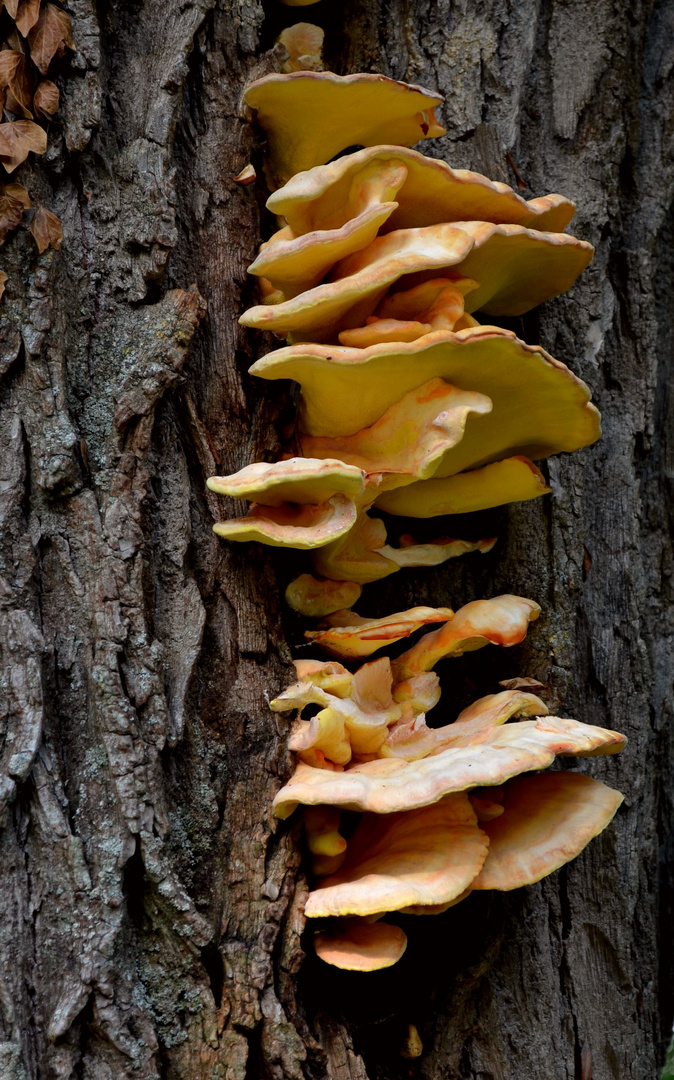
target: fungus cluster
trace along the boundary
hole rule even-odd
[[[212,490],[252,502],[247,517],[220,522],[215,529],[221,537],[310,550],[314,571],[291,584],[289,600],[301,614],[329,614],[335,589],[372,582],[408,566],[432,566],[466,552],[490,550],[493,537],[469,543],[446,537],[420,545],[405,535],[398,546],[388,545],[385,521],[367,511],[417,518],[464,513],[537,497],[550,491],[533,460],[587,446],[600,436],[599,416],[582,381],[540,347],[528,345],[507,330],[478,322],[474,315],[520,315],[569,288],[593,256],[591,245],[563,232],[575,209],[568,199],[554,194],[527,201],[503,184],[421,155],[410,144],[445,133],[433,115],[440,96],[378,75],[339,76],[324,71],[300,70],[265,77],[250,85],[245,95],[267,137],[266,173],[273,192],[267,204],[280,223],[249,269],[258,278],[261,303],[245,312],[240,323],[284,337],[289,344],[264,356],[250,370],[260,378],[296,380],[301,391],[296,427],[282,461],[247,466],[237,474],[209,479]],[[293,56],[309,48],[305,23],[285,32]],[[364,149],[329,160],[357,143]]]
[[[283,73],[251,83],[245,96],[266,136],[265,172],[273,193],[267,203],[280,225],[248,269],[258,280],[260,303],[243,314],[241,324],[285,338],[287,343],[256,362],[250,372],[264,379],[293,379],[301,390],[296,426],[278,462],[254,462],[232,475],[208,479],[210,490],[251,503],[247,516],[218,522],[214,531],[224,539],[309,550],[313,566],[290,583],[285,599],[300,614],[325,620],[305,637],[333,659],[296,661],[297,681],[271,702],[274,711],[296,713],[288,745],[298,758],[296,772],[275,798],[275,814],[285,818],[300,806],[315,884],[306,906],[306,917],[320,920],[315,947],[321,959],[341,967],[370,971],[396,962],[407,944],[401,928],[379,921],[386,912],[439,913],[477,889],[512,889],[538,880],[577,855],[610,821],[623,796],[588,776],[565,772],[539,774],[559,756],[616,753],[626,740],[615,732],[550,715],[540,698],[517,687],[479,700],[444,727],[428,727],[425,716],[441,699],[435,663],[490,644],[509,646],[520,642],[540,609],[535,602],[511,595],[473,602],[460,609],[418,607],[375,620],[353,612],[363,586],[408,566],[433,566],[470,551],[488,551],[496,539],[458,540],[444,535],[423,544],[404,534],[393,547],[380,513],[416,518],[460,514],[535,498],[550,491],[534,460],[591,445],[600,435],[599,417],[584,383],[544,350],[475,317],[520,315],[568,289],[593,256],[591,245],[564,232],[576,208],[556,193],[527,201],[503,184],[424,156],[411,145],[445,133],[433,114],[440,96],[378,75],[339,76],[320,70],[320,32],[304,23],[284,32],[289,59]],[[367,657],[431,624],[439,624],[396,659]],[[361,814],[356,826],[340,831],[342,810]],[[353,673],[344,664],[365,660]]]
[[[307,918],[321,920],[315,940],[318,956],[335,966],[364,971],[390,966],[404,953],[407,938],[400,927],[379,922],[386,913],[437,914],[460,902],[474,890],[510,890],[534,883],[575,857],[612,820],[623,795],[586,775],[569,772],[544,773],[558,755],[583,757],[617,753],[627,740],[617,732],[550,715],[542,699],[518,688],[482,697],[446,726],[429,728],[424,715],[440,701],[439,680],[432,668],[441,660],[493,644],[507,647],[520,642],[540,610],[533,600],[507,595],[468,604],[454,614],[448,609],[418,608],[379,620],[366,620],[347,612],[331,617],[326,627],[306,635],[332,656],[346,660],[365,656],[429,623],[442,623],[392,662],[386,657],[366,662],[353,675],[338,661],[296,660],[297,681],[270,704],[275,712],[297,712],[288,745],[299,757],[295,772],[273,801],[276,815],[284,819],[301,806],[314,886],[304,907]],[[342,811],[357,811],[361,816],[349,838],[340,833]],[[319,712],[304,720],[303,710],[318,706]]]

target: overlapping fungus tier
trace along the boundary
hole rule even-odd
[[[381,513],[416,518],[461,514],[539,497],[551,491],[534,461],[591,445],[600,435],[599,417],[584,383],[544,350],[484,321],[484,316],[518,316],[569,289],[593,256],[591,245],[564,232],[576,209],[569,199],[553,193],[526,201],[505,185],[422,155],[411,144],[445,133],[433,114],[443,98],[427,90],[368,73],[340,77],[319,67],[322,32],[306,23],[284,31],[290,74],[270,75],[250,85],[245,98],[267,136],[265,170],[272,192],[267,205],[280,224],[249,269],[258,281],[260,302],[241,316],[242,325],[287,339],[250,368],[259,378],[295,380],[301,392],[295,430],[281,461],[247,464],[235,474],[207,481],[214,492],[251,503],[247,515],[214,526],[222,538],[308,550],[313,567],[288,585],[285,599],[296,612],[323,621],[304,636],[332,659],[295,661],[297,680],[270,704],[276,712],[295,711],[288,747],[297,755],[297,769],[273,802],[279,818],[301,809],[314,884],[306,905],[306,917],[316,920],[315,951],[328,964],[366,972],[395,964],[407,947],[402,928],[380,920],[385,913],[438,914],[478,889],[512,889],[537,881],[576,856],[609,823],[623,796],[588,776],[569,772],[541,773],[560,755],[591,756],[619,752],[626,740],[619,733],[548,714],[545,702],[523,687],[483,697],[442,727],[428,726],[425,715],[441,701],[436,662],[493,644],[506,647],[520,643],[541,609],[533,600],[508,595],[472,602],[457,610],[419,606],[378,619],[353,612],[364,585],[408,567],[430,567],[462,554],[491,550],[495,537],[461,540],[442,535],[420,544],[406,533],[392,546]],[[373,654],[435,624],[394,661]],[[351,836],[339,833],[344,810],[362,815]],[[366,660],[354,673],[342,664]]]
[[[261,303],[242,314],[243,325],[270,330],[290,343],[254,363],[251,373],[266,379],[291,378],[301,386],[297,426],[284,461],[247,466],[232,476],[210,478],[213,491],[250,500],[248,515],[219,522],[214,528],[222,538],[309,550],[313,568],[290,584],[287,599],[298,613],[319,617],[340,608],[339,597],[359,598],[361,586],[409,567],[430,567],[462,554],[491,550],[495,537],[460,540],[443,535],[421,544],[405,533],[396,546],[388,543],[385,519],[368,511],[415,518],[460,514],[536,498],[550,491],[534,460],[588,446],[600,436],[599,418],[585,385],[565,365],[506,330],[478,322],[475,315],[519,315],[568,289],[593,256],[591,245],[564,232],[576,207],[563,195],[549,194],[527,201],[505,185],[421,155],[410,144],[444,133],[432,111],[443,101],[438,94],[376,75],[337,76],[330,72],[298,70],[286,75],[270,75],[250,85],[245,96],[267,138],[266,170],[273,192],[267,203],[281,225],[249,268],[259,281]],[[306,24],[298,24],[288,38],[294,50],[308,48]],[[364,149],[329,160],[355,144]]]
[[[443,727],[428,727],[425,714],[440,701],[439,681],[432,668],[441,660],[493,644],[508,647],[520,643],[541,609],[531,600],[506,594],[491,600],[475,601],[458,610],[418,608],[373,621],[339,611],[306,636],[330,654],[345,660],[368,655],[430,623],[439,623],[392,663],[387,657],[369,661],[352,673],[338,661],[295,661],[298,680],[271,703],[272,710],[297,712],[288,745],[298,756],[296,771],[274,800],[275,813],[283,819],[301,807],[314,884],[304,910],[308,918],[324,920],[316,936],[317,953],[329,964],[362,971],[388,966],[402,955],[406,940],[401,928],[378,921],[387,913],[439,914],[477,889],[509,890],[536,882],[572,859],[612,820],[623,795],[589,776],[570,772],[541,773],[559,756],[586,757],[618,753],[627,740],[617,732],[550,715],[544,701],[528,691],[508,690],[479,699]],[[361,819],[348,841],[340,832],[340,815],[343,810],[360,812]],[[321,708],[307,721],[302,714],[307,706]]]

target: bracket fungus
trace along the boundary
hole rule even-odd
[[[251,308],[239,320],[242,325],[271,331],[294,341],[330,342],[340,330],[360,326],[397,282],[408,288],[443,271],[477,281],[477,287],[466,296],[465,310],[469,314],[482,311],[494,315],[520,315],[569,289],[581,271],[589,264],[594,250],[590,244],[563,233],[540,232],[519,226],[466,221],[392,231],[376,238],[370,244],[335,263],[326,282],[313,286],[308,275],[303,291],[297,293],[300,283],[295,277],[294,297],[285,299],[277,289],[278,301]]]
[[[306,631],[304,636],[330,655],[348,659],[368,656],[384,646],[401,640],[427,624],[446,621],[454,616],[453,610],[446,608],[435,609],[426,607],[416,607],[406,611],[371,621],[350,611],[338,611],[325,620],[323,627],[315,631]]]
[[[244,95],[245,103],[257,111],[256,119],[267,135],[267,171],[272,188],[284,182],[298,172],[326,162],[348,147],[357,144],[368,146],[385,143],[410,146],[423,139],[441,136],[446,131],[435,119],[434,108],[445,100],[441,96],[417,86],[400,82],[378,74],[356,74],[342,77],[331,72],[301,72],[282,75],[270,74],[249,84]]]
[[[388,543],[385,522],[367,514],[370,509],[420,518],[471,512],[536,498],[551,491],[534,460],[591,445],[599,436],[599,418],[586,387],[566,366],[502,328],[479,325],[472,312],[516,316],[568,289],[592,257],[593,246],[564,232],[576,208],[564,195],[550,194],[527,201],[504,184],[423,156],[410,144],[444,133],[432,114],[442,97],[379,75],[338,76],[331,72],[298,71],[261,78],[248,87],[245,98],[267,136],[267,168],[272,184],[283,183],[267,200],[280,225],[248,269],[259,279],[262,302],[241,315],[241,324],[286,336],[291,344],[267,354],[252,366],[251,373],[266,379],[290,378],[301,384],[297,425],[287,452],[299,453],[315,466],[322,458],[363,471],[361,492],[335,491],[312,497],[300,484],[272,503],[271,487],[235,488],[234,477],[211,480],[212,489],[253,499],[248,516],[215,525],[219,536],[312,550],[313,574],[300,575],[288,588],[287,599],[295,611],[320,617],[353,602],[358,587],[407,567],[432,566],[469,551],[489,551],[496,539],[459,540],[447,536],[419,544],[404,535],[397,546]],[[319,32],[305,23],[284,32],[295,52]],[[341,153],[359,143],[364,149]]]
[[[246,517],[216,523],[213,530],[223,538],[241,541],[257,540],[268,545],[312,549],[332,542],[350,531],[357,520],[357,509],[354,500],[364,489],[365,476],[362,470],[333,459],[314,460],[303,458],[293,458],[273,464],[255,463],[228,477],[210,477],[206,484],[214,492],[254,501]]]
[[[346,925],[342,924],[337,931],[317,933],[314,939],[314,945],[317,955],[328,964],[347,970],[366,972],[387,968],[398,962],[404,953],[407,946],[407,938],[403,930],[396,926],[381,922],[369,923],[365,921],[349,920]]]
[[[276,40],[287,50],[288,58],[282,69],[283,74],[303,70],[320,70],[322,66],[322,52],[324,37],[323,29],[311,23],[300,22],[284,29]]]
[[[209,479],[211,491],[252,502],[248,515],[213,526],[222,537],[311,550],[313,574],[301,573],[286,588],[292,610],[325,621],[304,637],[336,660],[295,660],[297,680],[270,703],[274,712],[294,712],[287,746],[297,755],[297,768],[273,800],[279,819],[301,808],[312,888],[304,912],[317,923],[314,946],[321,960],[348,970],[371,971],[395,964],[407,946],[404,930],[380,920],[388,912],[437,915],[478,889],[512,889],[537,881],[573,858],[609,823],[623,796],[590,777],[568,772],[543,773],[559,755],[592,756],[619,752],[627,740],[618,732],[550,714],[533,679],[505,680],[505,690],[479,698],[448,722],[428,724],[427,713],[443,708],[436,663],[492,644],[507,648],[521,642],[541,609],[535,601],[506,594],[458,608],[417,606],[372,620],[353,611],[363,586],[409,566],[433,566],[468,551],[489,551],[496,540],[442,537],[419,543],[404,533],[393,547],[378,512],[423,518],[471,512],[538,497],[551,491],[534,461],[591,445],[600,435],[599,415],[584,384],[564,364],[500,327],[479,324],[474,315],[517,316],[569,289],[592,257],[592,245],[565,233],[576,206],[558,193],[525,200],[505,185],[423,156],[411,144],[445,133],[433,115],[441,96],[378,75],[296,70],[259,79],[244,94],[266,136],[266,170],[273,192],[266,204],[279,223],[249,269],[258,280],[261,302],[242,315],[241,324],[287,337],[289,344],[260,358],[249,370],[264,380],[293,379],[301,389],[296,423],[279,462],[251,464],[232,476]],[[291,69],[318,67],[322,31],[305,23],[283,32]],[[436,623],[393,660],[372,654]],[[340,662],[367,661],[351,672]],[[341,811],[361,814],[355,826]]]
[[[506,185],[469,170],[454,170],[446,163],[401,146],[379,145],[342,156],[327,164],[296,173],[283,187],[273,192],[267,202],[268,210],[284,218],[297,237],[320,228],[336,228],[358,215],[362,208],[361,192],[366,184],[371,190],[378,178],[394,167],[404,167],[404,179],[396,195],[398,205],[389,223],[391,229],[427,226],[443,222],[480,220],[500,224],[516,224],[545,231],[563,232],[575,213],[575,204],[564,196],[552,194],[526,201]]]
[[[393,912],[436,915],[466,898],[473,889],[513,889],[537,881],[577,856],[590,840],[608,825],[623,799],[620,793],[584,775],[566,772],[543,773],[558,755],[591,756],[620,752],[627,740],[617,732],[548,714],[546,703],[529,691],[515,688],[480,698],[445,726],[428,728],[424,713],[440,702],[439,680],[430,669],[442,659],[493,644],[509,647],[521,641],[541,610],[533,600],[509,595],[469,603],[457,611],[415,609],[379,620],[366,620],[350,612],[336,612],[325,629],[307,635],[318,642],[324,634],[330,651],[347,659],[363,655],[380,634],[391,642],[432,619],[444,622],[391,664],[386,657],[365,664],[352,675],[337,661],[296,661],[298,681],[271,704],[274,710],[300,709],[289,743],[300,759],[293,776],[274,798],[274,812],[283,819],[302,806],[315,883],[304,908],[309,919],[329,920],[315,938],[318,955],[329,964],[369,971],[393,963],[391,949],[377,949],[378,934],[370,938],[366,921]],[[339,814],[342,809],[363,814],[354,832],[341,835]],[[301,709],[314,703],[324,707],[310,721],[301,721]],[[392,931],[381,929],[381,942],[403,941]]]

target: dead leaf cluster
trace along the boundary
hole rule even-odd
[[[11,174],[26,161],[30,153],[45,154],[49,136],[43,124],[50,122],[58,110],[59,90],[55,83],[47,77],[53,60],[74,47],[70,17],[60,4],[36,0],[0,0],[0,159],[0,163],[6,174]],[[0,186],[0,245],[4,243],[8,234],[24,222],[24,211],[31,210],[31,201],[28,191],[20,184],[10,182]],[[42,254],[49,246],[59,249],[63,236],[61,224],[57,216],[42,206],[37,206],[30,221],[29,230]],[[8,276],[0,271],[0,298]]]

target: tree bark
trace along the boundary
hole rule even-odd
[[[4,673],[0,711],[0,1077],[4,1080],[369,1080],[641,1080],[658,1075],[674,1009],[672,934],[673,801],[672,398],[674,7],[670,0],[483,0],[327,0],[307,10],[238,0],[69,0],[77,52],[61,66],[62,116],[44,161],[25,166],[20,177],[64,221],[64,248],[37,257],[26,233],[17,233],[1,251],[9,282],[1,307],[0,649]],[[304,883],[293,825],[272,818],[270,800],[291,769],[286,720],[273,717],[266,701],[284,685],[303,627],[282,608],[282,589],[300,561],[253,545],[223,545],[210,529],[230,509],[205,490],[205,478],[273,455],[281,426],[293,410],[292,391],[248,377],[249,364],[273,343],[236,325],[254,293],[245,271],[269,226],[263,184],[241,189],[231,178],[258,153],[261,137],[239,101],[246,81],[281,66],[274,36],[300,18],[326,26],[326,65],[343,74],[372,69],[444,92],[447,137],[423,145],[424,152],[515,185],[517,167],[530,196],[560,190],[579,204],[573,232],[597,245],[596,259],[571,292],[512,324],[526,341],[540,343],[587,381],[604,418],[604,436],[596,447],[548,462],[553,497],[446,524],[457,535],[500,535],[495,551],[367,587],[359,609],[373,616],[417,604],[451,605],[508,591],[535,598],[544,612],[522,647],[467,655],[440,673],[451,713],[507,677],[526,673],[549,684],[552,710],[628,733],[631,742],[621,758],[592,759],[581,767],[627,794],[616,820],[578,859],[540,884],[511,894],[477,894],[443,916],[403,920],[411,944],[397,967],[367,977],[336,971],[317,961],[303,932]],[[401,1055],[412,1023],[425,1048],[415,1061]]]

